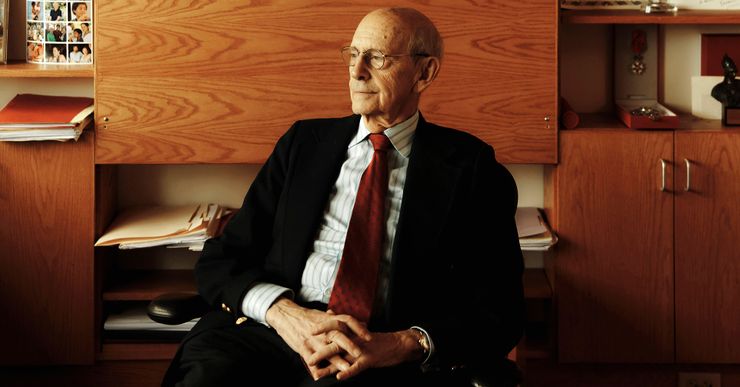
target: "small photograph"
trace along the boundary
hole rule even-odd
[[[44,40],[44,35],[43,22],[27,22],[27,35],[26,39],[29,41],[33,41],[40,42]]]
[[[38,42],[27,42],[27,60],[30,62],[43,62],[44,57],[43,54],[43,43]]]
[[[68,59],[69,63],[82,63],[83,56],[82,47],[84,45],[78,44],[70,44],[68,45],[69,51]],[[88,51],[89,53],[89,49],[88,47]]]
[[[68,20],[73,21],[90,21],[92,12],[91,2],[70,2],[69,16]]]
[[[46,63],[68,63],[67,58],[66,48],[66,44],[46,44],[45,50],[46,58]]]
[[[84,44],[82,45],[81,46],[80,51],[82,52],[82,56],[80,62],[81,63],[85,64],[89,64],[93,63],[92,47],[90,45]]]
[[[84,42],[83,37],[83,31],[81,27],[81,23],[69,23],[67,26],[67,41],[70,42],[79,43]]]
[[[54,2],[46,1],[44,4],[44,12],[47,21],[56,22],[67,21],[67,2]]]
[[[9,0],[0,0],[0,63],[7,63],[7,44],[8,46],[7,37],[4,32],[7,28],[9,16]]]
[[[46,23],[46,30],[45,37],[47,42],[65,42],[66,34],[66,25],[62,23]]]
[[[32,21],[43,21],[43,18],[41,12],[42,1],[27,1],[27,20]]]
[[[84,42],[88,43],[92,43],[93,41],[93,33],[91,23],[87,22],[81,22],[83,23],[79,23],[81,31],[82,31],[82,38]]]

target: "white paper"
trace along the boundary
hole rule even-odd
[[[722,104],[711,96],[711,89],[725,78],[721,76],[693,76],[691,80],[691,91],[692,113],[693,116],[704,119],[721,119],[722,115]]]

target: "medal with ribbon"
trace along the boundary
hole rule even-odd
[[[631,72],[636,75],[642,75],[646,69],[646,65],[643,61],[643,54],[647,47],[647,42],[646,35],[645,31],[641,30],[634,30],[632,32],[631,49],[634,55],[633,61],[631,65]]]

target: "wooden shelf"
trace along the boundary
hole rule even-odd
[[[103,301],[148,301],[164,293],[179,292],[196,292],[195,278],[192,270],[152,270],[150,271],[130,271],[117,273],[115,278],[111,278],[110,284],[103,293]]]
[[[23,61],[12,60],[7,64],[0,64],[0,78],[94,78],[94,65],[64,65],[27,63]]]
[[[567,132],[585,130],[601,130],[605,131],[610,130],[627,131],[648,131],[652,129],[631,129],[626,127],[615,115],[607,113],[597,113],[595,114],[580,114],[580,122],[577,128],[573,129],[563,129],[562,132]],[[713,120],[697,118],[689,114],[677,112],[681,119],[679,125],[675,130],[688,131],[722,131],[730,133],[740,133],[740,127],[736,126],[724,126],[720,120]],[[654,129],[657,130],[671,130],[669,129]]]
[[[174,356],[179,345],[178,343],[103,343],[101,351],[97,353],[97,360],[101,361],[120,360],[171,360]]]
[[[729,11],[722,10],[716,11],[680,10],[675,14],[646,14],[640,11],[634,10],[561,10],[561,22],[568,24],[736,24],[740,23],[740,11],[735,10]]]

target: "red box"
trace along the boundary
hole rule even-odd
[[[616,110],[617,114],[623,123],[628,127],[634,129],[677,129],[680,123],[679,117],[674,113],[664,106],[660,104],[655,100],[616,100]],[[647,116],[633,115],[631,111],[641,107],[648,107],[659,111],[662,115],[659,119],[654,120]]]

